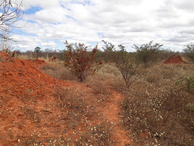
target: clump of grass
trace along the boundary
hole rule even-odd
[[[107,74],[117,76],[121,75],[120,71],[118,69],[115,65],[114,63],[108,63],[106,64],[102,64],[104,65],[100,68],[99,72],[104,72],[102,73]]]
[[[101,68],[94,74],[96,75],[91,78],[90,76],[86,81],[87,83],[91,81],[91,80],[95,80],[95,82],[100,81],[104,83],[105,83],[106,86],[109,86],[115,89],[115,90],[119,90],[125,88],[125,81],[124,81],[122,76],[120,72],[116,66],[112,63],[106,63],[108,64],[103,64]]]
[[[93,89],[93,93],[96,95],[99,95],[100,94],[109,96],[110,94],[110,90],[105,84],[104,82],[103,84],[103,82],[96,79],[97,80],[90,81],[87,85]]]
[[[32,54],[28,55],[24,54],[25,55],[21,54],[23,55],[16,55],[17,58],[20,59],[24,60],[29,59],[33,59]]]
[[[71,72],[70,70],[62,66],[55,64],[48,64],[44,66],[41,68],[41,71],[47,74],[52,77],[63,80],[72,80],[76,81],[77,79]]]
[[[161,73],[163,79],[170,79],[174,77],[175,76],[175,72],[171,70],[163,70]]]
[[[55,65],[49,64],[44,65],[41,69],[42,70],[49,70],[56,71],[57,70],[57,66]]]
[[[102,72],[99,71],[98,73],[92,76],[88,76],[85,81],[85,82],[87,85],[87,86],[92,88],[93,89],[93,93],[97,95],[99,94],[103,94],[108,95],[110,93],[109,90],[109,89],[105,81],[106,81],[105,77],[106,75],[104,76]]]
[[[76,90],[72,87],[68,87],[70,88],[60,89],[56,89],[54,95],[54,96],[58,98],[58,101],[61,107],[64,107],[69,109],[72,110],[79,112],[81,112],[81,110],[87,110],[86,107],[88,106],[85,98],[84,97],[86,96],[85,93],[78,90]]]
[[[160,76],[157,75],[159,74],[150,73],[152,74],[149,74],[146,78],[147,81],[151,83],[158,82],[160,80]]]
[[[105,104],[105,102],[110,101],[111,95],[110,87],[107,86],[106,83],[99,79],[98,78],[97,76],[92,76],[94,77],[88,78],[86,79],[86,83],[88,87],[92,89],[92,93],[94,94],[95,98],[95,100],[98,102],[96,103],[101,103]]]

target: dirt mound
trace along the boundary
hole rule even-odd
[[[33,60],[22,60],[9,56],[5,53],[0,52],[0,132],[0,146],[9,145],[14,143],[18,143],[18,136],[25,132],[27,134],[23,138],[28,134],[29,135],[31,131],[35,128],[33,123],[28,123],[29,121],[25,121],[27,117],[24,116],[24,112],[20,112],[27,104],[21,101],[25,100],[32,101],[32,102],[40,100],[40,101],[47,100],[44,102],[51,100],[55,89],[60,85],[67,88],[71,83],[66,82],[55,79],[45,74],[38,70],[35,66],[44,64],[44,62],[39,60],[31,61]],[[41,104],[34,109],[39,108],[44,105],[40,103]],[[29,102],[27,105],[29,107],[32,105]],[[25,124],[28,127],[24,127]],[[9,114],[6,112],[9,111]],[[8,133],[12,133],[11,135]]]
[[[93,95],[91,89],[87,88],[85,84],[74,83],[53,78],[35,68],[46,63],[44,61],[38,60],[22,60],[9,56],[5,53],[0,53],[0,146],[12,146],[16,145],[20,146],[29,145],[82,145],[125,145],[130,143],[129,134],[122,129],[121,122],[118,117],[119,115],[119,102],[121,98],[117,92],[113,93],[107,109],[107,103],[99,99]]]
[[[172,55],[174,56],[170,56],[164,63],[165,64],[189,64],[187,62],[183,61],[179,55]]]
[[[44,60],[40,60],[38,59],[32,60],[30,59],[25,61],[30,61],[28,62],[34,66],[39,69],[43,66],[47,64]]]
[[[36,68],[46,64],[44,61],[36,59],[37,60],[22,60],[8,56],[6,53],[0,53],[0,93],[1,91],[0,97],[4,97],[8,96],[8,92],[9,92],[13,93],[11,94],[12,96],[21,97],[29,90],[35,91],[33,93],[33,95],[38,97],[39,95],[42,96],[42,92],[45,91],[46,86],[50,85],[53,91],[53,89],[55,84],[59,82],[64,85],[68,85],[68,83],[57,80],[43,73]]]

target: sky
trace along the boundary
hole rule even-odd
[[[35,47],[41,47],[41,50],[47,49],[58,50],[66,49],[64,43],[66,40],[70,43],[83,43],[87,46],[94,47],[98,42],[98,49],[102,49],[103,45],[102,40],[112,43],[116,46],[120,44],[124,45],[127,51],[136,51],[133,47],[134,44],[138,46],[153,41],[153,45],[155,43],[163,44],[163,48],[175,51],[182,51],[186,45],[192,43],[194,40],[194,0],[23,0],[25,14],[23,16],[21,20],[14,24],[17,28],[12,28],[13,38],[17,41],[12,43],[13,48],[23,51],[34,50]],[[22,0],[15,0],[16,2],[20,2]]]

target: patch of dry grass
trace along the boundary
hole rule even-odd
[[[109,64],[105,64],[95,73],[94,77],[89,77],[91,78],[95,78],[95,81],[103,81],[107,87],[108,86],[109,86],[115,89],[115,90],[119,90],[125,88],[125,83],[120,72],[113,63],[107,63]]]
[[[46,65],[41,68],[41,71],[47,74],[52,77],[62,80],[72,80],[77,81],[77,78],[72,74],[70,70],[64,67],[57,64],[50,64],[50,63]]]
[[[134,137],[136,140],[135,144],[138,145],[188,145],[194,145],[194,110],[190,103],[194,103],[193,95],[189,93],[185,90],[180,89],[179,86],[175,85],[176,81],[190,75],[194,74],[194,69],[192,64],[190,65],[157,65],[144,69],[136,75],[136,80],[129,90],[122,93],[124,99],[121,103],[121,119],[123,120],[124,128],[127,130],[132,132]],[[142,137],[142,133],[145,135]]]
[[[21,54],[23,55],[17,55],[16,53],[16,58],[24,60],[29,59],[33,59],[32,55],[28,55],[24,54],[25,55]]]

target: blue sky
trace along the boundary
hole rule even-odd
[[[193,14],[194,10],[192,6],[194,6],[194,1],[190,0],[133,0],[89,0],[23,0],[25,13],[22,19],[15,24],[16,28],[11,28],[13,33],[13,38],[18,42],[12,42],[13,49],[18,49],[23,51],[32,50],[38,46],[43,50],[47,48],[54,50],[61,50],[65,48],[63,43],[66,39],[70,43],[80,42],[88,46],[94,47],[98,43],[99,49],[101,49],[103,45],[102,40],[108,41],[115,45],[123,44],[128,51],[135,51],[132,47],[134,44],[139,45],[147,43],[153,40],[156,43],[163,44],[164,47],[177,51],[181,51],[188,44],[194,40],[194,19]],[[21,0],[15,0],[19,2]]]

